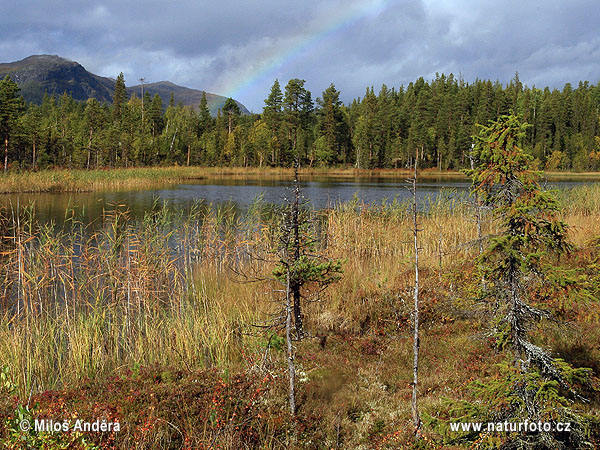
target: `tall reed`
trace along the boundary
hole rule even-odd
[[[270,275],[273,265],[268,256],[276,241],[280,210],[259,200],[242,216],[230,205],[218,207],[199,203],[185,214],[157,201],[138,223],[131,218],[125,205],[110,205],[99,222],[88,224],[70,209],[62,226],[37,221],[34,207],[0,211],[0,367],[8,366],[25,396],[31,391],[53,388],[85,378],[102,378],[121,368],[156,363],[193,370],[217,365],[225,367],[239,365],[243,352],[257,350],[261,339],[246,331],[251,324],[261,322],[270,306],[269,288],[259,283],[241,283],[230,269],[233,264],[265,277]],[[371,303],[397,297],[412,250],[407,206],[398,202],[366,204],[356,200],[315,213],[319,218],[318,250],[333,258],[345,258],[343,279],[326,293],[326,301],[310,306],[312,325],[323,327],[358,327]],[[430,198],[419,219],[422,229],[422,269],[443,275],[477,253],[475,213],[471,204],[450,192],[440,197]],[[564,219],[572,226],[572,238],[579,245],[600,234],[600,208],[596,203],[598,186],[562,193]],[[494,223],[484,216],[484,233],[494,233]]]
[[[104,376],[118,367],[152,363],[175,364],[196,368],[229,363],[238,357],[241,324],[251,322],[257,308],[252,306],[256,299],[251,291],[230,282],[227,268],[244,242],[250,240],[256,248],[261,242],[242,229],[242,223],[231,208],[218,208],[199,204],[185,215],[157,202],[140,223],[134,223],[123,205],[114,205],[103,213],[102,223],[85,225],[71,214],[61,230],[54,225],[37,223],[32,208],[3,215],[0,224],[3,228],[0,276],[2,315],[0,319],[0,366],[9,366],[24,391],[50,388],[72,380]]]

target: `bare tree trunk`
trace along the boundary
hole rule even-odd
[[[91,127],[90,130],[88,143],[87,162],[86,169],[88,170],[90,169],[91,151],[92,141],[93,131]]]
[[[293,261],[294,265],[297,264],[300,258],[300,247],[299,224],[299,207],[300,195],[298,181],[298,161],[295,168],[294,189],[294,201],[292,209],[293,239]],[[296,336],[300,341],[304,336],[301,308],[301,296],[299,283],[295,279],[291,284],[290,288],[293,295],[294,320]]]
[[[32,166],[33,170],[36,170],[36,138],[34,134],[33,141],[32,160]]]
[[[5,146],[4,165],[4,170],[5,174],[7,172],[8,164],[8,136],[5,136]]]
[[[176,127],[176,129],[171,141],[169,151],[169,156],[171,155],[173,146],[174,145],[174,141],[176,137],[178,129]],[[158,152],[157,155],[158,157]]]
[[[419,231],[418,227],[417,206],[417,175],[418,153],[417,154],[414,169],[414,176],[412,180],[413,210],[413,231],[415,256],[414,260],[415,274],[413,320],[414,324],[413,345],[413,371],[412,394],[411,409],[415,435],[416,440],[420,438],[420,434],[421,422],[417,404],[418,394],[419,349],[420,345],[419,334],[419,248],[418,235]]]
[[[476,205],[476,216],[477,232],[477,236],[479,247],[479,254],[483,253],[482,231],[481,222],[481,204],[478,192],[475,199]],[[474,170],[474,164],[473,157],[474,156],[470,155],[470,162],[471,170]]]
[[[287,343],[288,365],[289,387],[289,405],[291,414],[295,415],[296,411],[295,394],[295,375],[294,354],[292,338],[292,310],[290,290],[290,269],[288,265],[287,270],[286,295],[286,339]]]
[[[482,208],[481,200],[478,191],[475,195],[476,221],[477,231],[477,236],[479,255],[483,254],[483,248],[482,225],[482,216],[481,212]],[[474,170],[474,164],[473,155],[469,154],[471,170]],[[486,285],[486,281],[484,276],[482,274],[481,283],[482,287],[485,289]]]

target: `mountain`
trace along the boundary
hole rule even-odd
[[[112,102],[112,96],[115,80],[95,75],[87,71],[78,63],[53,55],[32,55],[20,61],[0,64],[0,77],[4,78],[8,73],[19,86],[22,94],[26,101],[40,104],[45,93],[61,95],[65,92],[70,93],[77,101],[84,101],[93,96],[101,102]]]
[[[78,63],[55,55],[32,55],[22,60],[9,63],[0,63],[0,78],[4,78],[8,74],[20,87],[21,93],[26,101],[40,104],[45,93],[61,95],[65,92],[69,93],[75,100],[85,101],[92,96],[101,102],[111,103],[114,89],[115,80],[110,78],[98,76],[88,71]],[[168,81],[162,81],[155,83],[144,84],[144,92],[148,92],[152,98],[157,92],[162,100],[165,108],[169,103],[172,92],[175,104],[190,105],[197,108],[200,102],[202,91],[176,85]],[[224,105],[226,97],[206,92],[208,106],[211,114],[216,115],[218,109]],[[141,97],[141,85],[126,88],[129,95],[135,94]],[[245,106],[236,101],[244,114],[250,114]]]
[[[160,81],[160,82],[144,84],[143,89],[144,93],[148,92],[151,98],[157,93],[161,98],[165,107],[169,104],[171,94],[172,92],[175,105],[181,102],[183,105],[191,105],[197,108],[200,102],[202,95],[202,91],[180,86],[168,81]],[[207,104],[210,111],[213,116],[217,115],[217,110],[222,108],[227,98],[222,96],[206,92]],[[130,97],[133,94],[141,98],[142,86],[140,85],[130,87],[127,87],[127,92]],[[236,101],[243,115],[250,113],[244,105]]]

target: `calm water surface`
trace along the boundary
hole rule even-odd
[[[149,210],[157,198],[161,202],[165,199],[171,207],[185,212],[198,202],[215,205],[230,204],[238,212],[243,213],[258,196],[262,196],[265,203],[280,204],[290,193],[291,180],[271,178],[252,179],[236,178],[232,179],[218,178],[208,178],[177,184],[168,184],[161,188],[81,193],[4,195],[0,203],[7,208],[35,204],[36,215],[40,221],[55,221],[58,225],[64,220],[67,209],[74,209],[78,217],[91,222],[102,216],[103,210],[113,209],[115,204],[126,205],[133,219],[141,219],[145,211]],[[305,196],[316,209],[330,207],[340,202],[346,202],[356,197],[363,202],[373,204],[396,199],[401,202],[409,199],[408,185],[405,179],[379,178],[345,178],[326,176],[301,178],[301,187]],[[422,207],[431,199],[435,199],[443,189],[449,197],[467,196],[470,183],[468,179],[457,177],[427,177],[419,180],[418,189],[418,200]],[[565,188],[584,183],[584,180],[568,179],[563,181],[548,182],[547,186],[553,188]]]

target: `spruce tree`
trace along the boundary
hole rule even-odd
[[[273,130],[275,130],[280,122],[283,100],[283,95],[278,80],[276,79],[272,87],[268,98],[264,100],[265,105],[263,109],[263,119],[267,125]]]
[[[481,126],[472,155],[477,164],[472,170],[465,171],[472,177],[472,192],[477,195],[483,204],[491,208],[499,230],[478,259],[485,284],[482,288],[482,299],[487,299],[494,307],[493,334],[498,349],[506,352],[509,361],[501,366],[500,377],[473,385],[479,402],[463,405],[462,411],[474,421],[480,421],[487,416],[488,422],[571,422],[571,432],[501,433],[497,435],[483,435],[479,438],[498,448],[541,449],[584,448],[585,422],[567,405],[581,398],[575,391],[575,384],[584,382],[589,373],[589,369],[575,369],[563,361],[552,357],[549,351],[534,343],[533,332],[543,320],[552,318],[552,312],[538,300],[550,288],[558,289],[566,282],[555,267],[556,257],[569,251],[571,247],[567,240],[567,225],[558,218],[559,204],[552,194],[542,190],[539,184],[540,174],[531,168],[532,157],[524,152],[521,146],[528,125],[524,124],[515,116],[502,116],[488,126]]]
[[[265,105],[263,109],[262,119],[271,132],[271,136],[269,145],[271,152],[271,164],[276,165],[276,155],[279,145],[278,132],[280,131],[282,119],[282,114],[283,96],[279,82],[276,78],[272,87],[268,98],[264,100]]]
[[[120,123],[122,119],[123,106],[126,102],[127,98],[127,94],[126,89],[123,72],[121,72],[117,78],[114,89],[113,102],[113,116],[115,121]]]
[[[211,128],[212,122],[212,118],[207,104],[207,100],[205,91],[203,90],[201,100],[199,106],[198,117],[199,115],[199,128],[198,135],[200,136]]]

